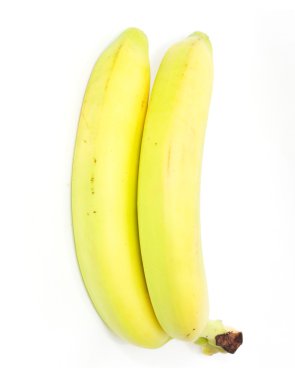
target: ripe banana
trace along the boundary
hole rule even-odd
[[[117,38],[102,54],[95,65],[88,83],[81,111],[76,141],[72,173],[72,215],[76,252],[81,272],[86,288],[95,308],[107,325],[120,336],[137,345],[150,348],[159,347],[168,341],[169,337],[161,328],[154,314],[146,286],[139,248],[136,205],[138,168],[141,138],[148,97],[150,76],[147,39],[143,33],[136,29],[128,29]]]
[[[141,149],[139,173],[138,198],[139,232],[142,257],[148,289],[155,312],[160,324],[169,336],[194,342],[203,331],[208,321],[208,295],[201,249],[200,222],[199,210],[200,184],[202,153],[213,79],[213,68],[211,44],[207,36],[198,32],[171,47],[164,56],[155,80],[147,112]]]

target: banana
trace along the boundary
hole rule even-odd
[[[72,216],[76,253],[80,269],[87,291],[96,310],[110,329],[124,339],[142,347],[153,348],[161,346],[169,340],[168,335],[161,328],[155,316],[146,287],[139,246],[137,220],[137,189],[138,167],[142,131],[148,99],[150,76],[147,39],[140,30],[132,28],[125,31],[104,51],[96,63],[88,83],[81,111],[75,147],[72,174]]]
[[[200,221],[200,185],[202,154],[213,79],[212,47],[207,36],[198,32],[171,47],[164,56],[155,80],[147,112],[141,149],[138,190],[138,203],[139,233],[142,257],[148,289],[155,312],[160,324],[169,336],[194,342],[201,334],[207,324],[209,307],[207,287],[201,248]]]

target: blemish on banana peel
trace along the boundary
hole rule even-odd
[[[93,196],[95,192],[94,189],[94,179],[93,175],[90,179],[91,185],[91,193]]]
[[[216,335],[215,339],[216,343],[216,346],[218,346],[222,347],[225,351],[229,353],[234,354],[235,352],[240,346],[243,342],[243,337],[242,332],[239,332],[229,331],[223,334]]]
[[[187,339],[192,333],[194,333],[195,330],[196,332],[196,328],[193,328],[191,332],[186,335]]]
[[[96,164],[97,161],[96,158],[93,158],[94,165],[95,164]]]

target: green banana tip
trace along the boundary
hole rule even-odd
[[[189,38],[192,37],[198,37],[198,39],[203,40],[206,44],[211,52],[212,52],[212,45],[210,40],[207,34],[206,34],[202,32],[198,31],[193,33],[188,36]]]
[[[127,36],[130,38],[134,41],[140,43],[147,44],[148,40],[146,35],[141,29],[134,27],[129,27],[123,31],[122,36]]]
[[[234,354],[243,342],[243,336],[242,332],[229,328],[225,327],[219,319],[215,321],[209,321],[205,329],[201,335],[195,343],[202,347],[202,352],[207,355],[212,355],[219,352],[222,353],[229,353]]]

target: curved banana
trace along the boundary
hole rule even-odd
[[[195,33],[183,41],[172,46],[165,55],[158,71],[153,88],[145,122],[140,158],[138,199],[139,230],[142,258],[149,292],[156,315],[162,327],[171,337],[193,341],[200,336],[208,321],[208,301],[206,281],[201,250],[200,221],[199,211],[200,184],[202,153],[213,79],[213,68],[211,44],[207,36],[201,33]]]
[[[88,83],[81,111],[75,149],[72,173],[72,215],[76,252],[81,272],[86,288],[95,308],[108,326],[121,337],[140,346],[152,348],[161,346],[169,339],[160,326],[153,311],[146,286],[139,249],[136,202],[139,153],[142,131],[148,98],[150,77],[147,40],[144,34],[136,29],[128,29],[105,50],[96,63]]]

